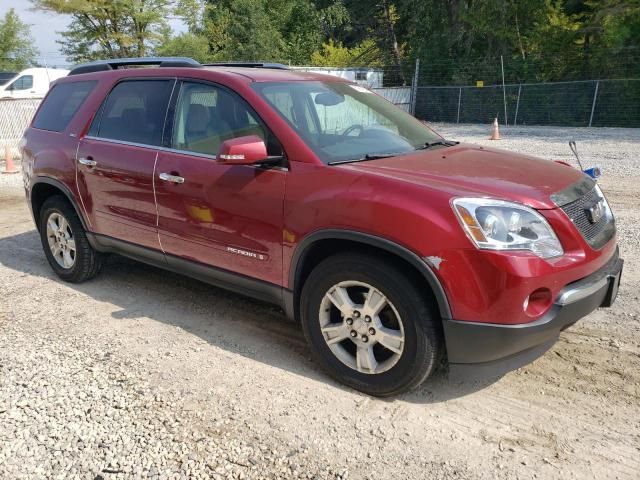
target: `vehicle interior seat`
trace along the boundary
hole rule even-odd
[[[219,113],[201,104],[190,104],[186,119],[185,132],[185,147],[189,150],[213,155],[217,154],[221,144],[226,138],[232,138],[231,130],[227,122],[222,119]]]

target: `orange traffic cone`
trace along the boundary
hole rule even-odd
[[[10,146],[8,145],[9,144],[5,145],[5,158],[6,164],[4,172],[1,173],[5,174],[12,174],[19,173],[19,171],[16,167],[13,161],[13,158]]]
[[[491,135],[489,139],[492,140],[500,140],[499,126],[497,118],[495,118],[492,126]]]

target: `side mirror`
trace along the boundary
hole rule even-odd
[[[220,147],[217,157],[217,161],[224,164],[233,165],[250,165],[264,162],[268,160],[267,150],[264,141],[259,137],[255,135],[249,135],[235,138],[224,141]]]

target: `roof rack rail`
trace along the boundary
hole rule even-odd
[[[243,62],[241,61],[235,62],[223,62],[209,63],[202,65],[207,67],[211,66],[226,67],[232,67],[255,68],[280,69],[289,69],[289,67],[285,65],[280,63],[258,62]]]
[[[113,70],[120,68],[143,66],[176,67],[184,67],[199,68],[203,66],[197,61],[187,57],[142,57],[138,58],[123,58],[104,60],[100,60],[83,64],[73,67],[69,75],[74,75],[86,73]]]

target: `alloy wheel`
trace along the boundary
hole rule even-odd
[[[353,281],[343,281],[331,287],[326,293],[321,302],[319,316],[320,328],[327,346],[342,363],[361,373],[370,374],[380,374],[392,368],[401,358],[405,341],[404,327],[398,311],[385,295],[373,286],[363,282]]]
[[[63,215],[54,212],[47,218],[47,237],[50,250],[58,265],[65,269],[70,269],[74,266],[76,257],[76,246],[72,230],[69,223]]]

